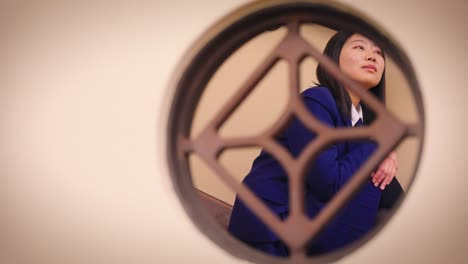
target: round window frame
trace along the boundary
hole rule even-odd
[[[368,36],[386,51],[387,56],[391,57],[406,79],[413,95],[420,123],[411,131],[420,139],[418,154],[409,187],[413,184],[419,164],[424,143],[424,134],[425,118],[421,90],[411,63],[408,57],[383,28],[364,14],[345,5],[330,1],[312,0],[305,1],[267,0],[248,4],[227,15],[210,27],[191,47],[184,55],[182,60],[178,65],[169,85],[170,91],[174,91],[171,101],[167,122],[167,135],[166,156],[169,167],[169,172],[178,197],[192,220],[201,231],[219,246],[233,255],[247,260],[262,263],[283,263],[290,260],[296,263],[307,262],[307,263],[336,261],[357,249],[367,242],[382,229],[397,210],[403,199],[400,199],[398,204],[384,220],[363,238],[342,249],[323,255],[297,259],[272,257],[247,246],[230,235],[208,214],[198,198],[193,185],[187,158],[183,156],[185,152],[180,146],[180,142],[190,137],[191,125],[194,111],[207,83],[216,71],[228,57],[250,40],[261,33],[285,25],[271,25],[263,22],[275,16],[282,16],[289,13],[303,13],[311,19],[305,23],[317,24],[334,29],[339,28],[361,33]],[[249,28],[250,32],[242,39],[238,39],[220,51],[216,48],[226,43],[230,36],[243,28]],[[203,67],[208,68],[206,76],[211,76],[197,81],[199,85],[187,85],[193,81],[192,76]],[[215,60],[211,59],[211,52],[212,48],[220,53]],[[205,66],[208,60],[210,64],[209,68]]]

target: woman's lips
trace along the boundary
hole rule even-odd
[[[372,65],[366,65],[361,68],[372,70],[373,72],[377,72],[377,70],[376,66]]]

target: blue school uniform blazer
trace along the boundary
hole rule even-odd
[[[307,215],[312,218],[318,214],[321,210],[370,156],[376,148],[375,144],[367,140],[348,142],[350,141],[339,142],[327,148],[318,155],[307,174],[305,183],[306,193],[305,202]],[[381,190],[373,185],[370,178],[356,195],[309,245],[308,250],[309,254],[318,254],[342,247],[361,237],[374,226],[381,196]],[[263,150],[254,161],[251,170],[243,181],[268,207],[282,219],[286,218],[289,212],[288,180],[285,172],[276,160]],[[228,229],[231,234],[253,246],[271,242],[282,243],[277,236],[256,217],[240,200],[236,198],[233,209]],[[306,89],[302,94],[305,104],[310,112],[323,123],[331,127],[351,127],[351,118],[342,116],[328,88],[322,86]],[[315,134],[295,119],[278,140],[294,157],[298,156],[306,145],[315,138]],[[268,252],[274,255],[284,255],[284,252]]]

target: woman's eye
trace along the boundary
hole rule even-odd
[[[379,54],[377,55],[382,55],[382,51],[378,50],[377,50],[373,53]]]
[[[364,50],[364,47],[362,46],[356,46],[355,48],[362,50]]]

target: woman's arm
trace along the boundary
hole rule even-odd
[[[339,153],[338,148],[339,142],[326,148],[317,156],[310,168],[306,176],[306,183],[312,194],[319,200],[325,202],[331,199],[370,156],[376,148],[376,144],[368,140],[353,141],[353,147],[346,153]],[[287,131],[288,145],[294,156],[298,156],[303,149],[309,142],[315,138],[315,134],[309,130],[304,125],[295,119]],[[323,123],[331,127],[335,127],[338,119],[338,113],[314,99],[306,97],[305,104],[311,113]]]

